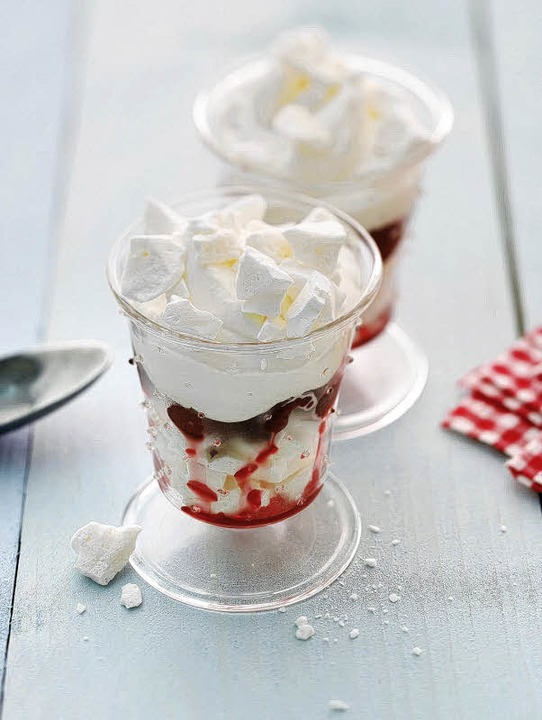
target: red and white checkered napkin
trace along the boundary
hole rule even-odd
[[[443,426],[490,445],[510,457],[506,464],[516,479],[537,492],[542,492],[542,326],[516,341],[511,348],[497,358],[495,362],[481,366],[468,373],[460,382],[461,386],[471,391],[469,396],[465,397],[447,416],[443,422]]]

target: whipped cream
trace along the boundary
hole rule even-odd
[[[222,124],[218,131],[219,139],[227,155],[246,168],[284,178],[307,187],[330,182],[348,180],[361,173],[388,170],[395,167],[420,146],[429,144],[432,130],[418,101],[401,85],[362,68],[351,57],[334,50],[326,33],[319,28],[304,27],[281,34],[269,49],[267,66],[254,72],[246,82],[224,87],[223,106],[214,120]]]

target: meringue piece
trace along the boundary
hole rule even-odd
[[[262,221],[267,209],[267,202],[262,196],[254,194],[242,197],[229,205],[217,213],[220,222],[234,228],[239,231],[243,229],[250,221],[257,220]]]
[[[256,249],[272,258],[279,263],[283,260],[292,256],[293,252],[290,245],[279,228],[260,221],[254,220],[249,223],[246,229],[245,244]]]
[[[313,208],[304,219],[304,222],[312,223],[313,222],[332,221],[336,222],[337,220],[336,216],[330,211],[323,207],[319,207]]]
[[[275,295],[281,299],[292,283],[290,276],[275,263],[273,259],[258,250],[249,246],[245,251],[239,263],[236,286],[237,296],[243,301],[258,295]]]
[[[327,148],[331,143],[332,139],[328,131],[308,109],[301,105],[295,104],[291,104],[283,106],[274,117],[272,122],[273,128],[281,135],[294,141],[304,143],[316,148]]]
[[[263,324],[257,336],[258,341],[263,342],[270,342],[282,339],[286,336],[286,331],[287,323],[282,317],[277,317],[272,319],[267,319]]]
[[[125,266],[121,281],[121,293],[130,299],[141,302],[152,300],[168,290],[173,286],[184,272],[185,262],[185,250],[184,246],[174,241],[169,236],[159,235],[136,236],[131,239],[129,256]]]
[[[313,273],[289,309],[286,315],[287,324],[286,337],[301,337],[309,333],[325,308],[329,308],[326,312],[322,324],[327,322],[334,317],[334,300],[330,281],[319,273]]]
[[[213,233],[205,235],[196,235],[192,238],[191,243],[193,249],[202,265],[210,265],[226,263],[235,261],[243,254],[243,244],[239,237],[234,231],[227,229],[220,229]]]
[[[280,314],[284,293],[280,294],[275,294],[270,293],[264,294],[256,295],[242,302],[242,311],[245,313],[257,314],[272,318]]]
[[[272,52],[285,68],[305,74],[321,82],[330,83],[340,82],[344,79],[346,72],[344,65],[338,58],[332,56],[329,46],[329,37],[321,28],[313,27],[303,27],[285,32],[279,36],[272,47]]]
[[[340,249],[346,239],[346,232],[342,224],[337,221],[329,221],[309,222],[305,221],[284,230],[284,235],[294,249],[295,259],[303,264],[316,269],[327,275],[331,275],[335,269]]]
[[[222,328],[223,322],[210,312],[200,310],[193,305],[189,300],[172,295],[172,299],[165,308],[162,318],[163,322],[173,329],[184,334],[205,339],[214,340]]]
[[[142,603],[142,595],[141,590],[137,584],[133,583],[128,583],[123,586],[121,592],[121,604],[128,609],[140,606]]]
[[[172,235],[177,232],[182,233],[186,230],[188,223],[187,219],[164,203],[154,198],[147,198],[144,219],[145,235]]]
[[[71,546],[78,554],[74,568],[100,585],[107,585],[126,564],[135,547],[136,540],[141,528],[138,524],[118,527],[91,522],[76,531],[71,540]]]

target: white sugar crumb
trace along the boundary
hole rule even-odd
[[[330,700],[329,703],[329,708],[334,711],[346,711],[350,709],[350,707],[348,704],[341,700]]]
[[[283,607],[278,608],[278,612],[284,613],[285,611],[286,613],[286,607],[283,606]]]
[[[391,593],[389,596],[389,601],[393,603],[395,603],[399,601],[400,600],[400,596],[395,593]]]
[[[76,610],[78,614],[83,614],[86,610],[87,609],[86,605],[82,604],[83,603],[78,603],[76,606]]]
[[[300,640],[307,640],[312,637],[315,633],[314,628],[308,624],[298,626],[295,634],[296,638]]]
[[[364,561],[365,565],[369,567],[374,568],[377,566],[377,560],[374,558],[366,558]]]
[[[349,597],[349,599],[355,601],[359,599],[357,594],[355,593],[351,593]]]
[[[142,602],[142,595],[139,586],[133,583],[128,583],[123,586],[121,592],[121,604],[128,608],[132,608],[140,606]]]
[[[397,539],[393,539],[391,543],[392,546],[398,546],[396,545],[400,544],[401,540]]]
[[[417,646],[412,649],[412,654],[416,656],[420,656],[423,652],[423,650]]]
[[[375,525],[369,525],[369,530],[373,533],[377,534],[381,532],[381,528]]]
[[[505,525],[501,525],[500,528],[501,533],[506,533],[507,531],[507,526]]]
[[[354,639],[358,637],[360,633],[359,629],[355,628],[350,631],[349,636],[350,639]]]
[[[299,616],[295,621],[295,626],[300,627],[308,624],[308,618],[305,616]]]

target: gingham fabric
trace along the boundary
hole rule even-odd
[[[442,423],[444,427],[485,443],[497,449],[510,457],[506,464],[515,478],[523,484],[542,493],[542,326],[514,343],[510,349],[497,358],[495,362],[479,367],[468,373],[460,382],[461,386],[470,390],[470,396],[466,397],[450,412]]]

